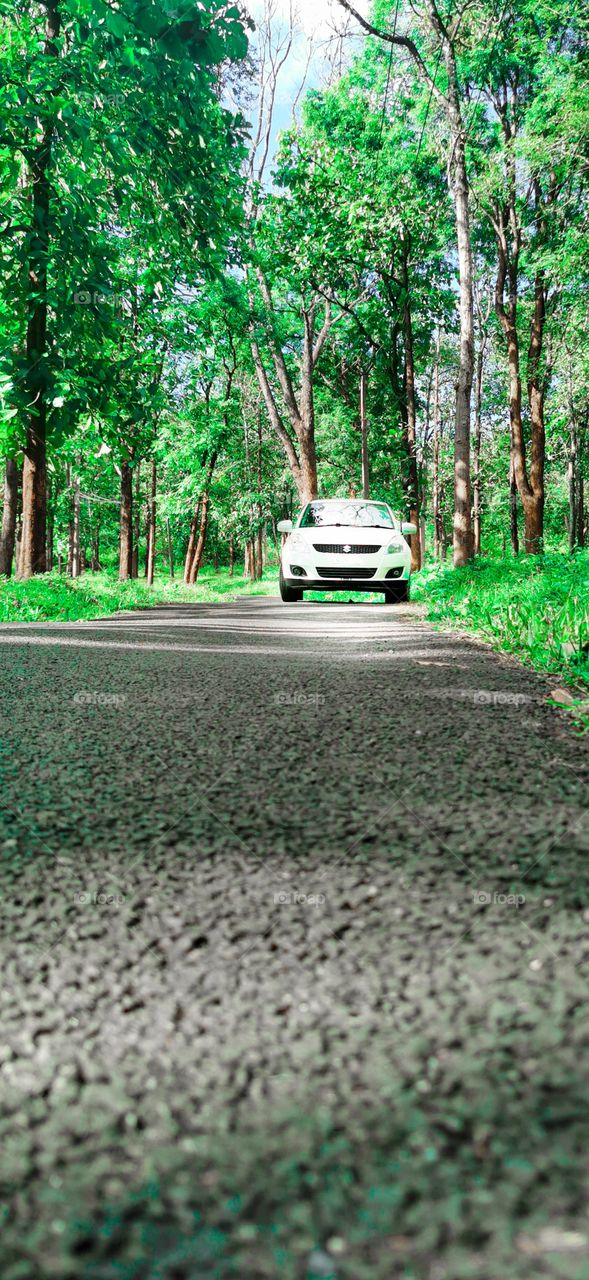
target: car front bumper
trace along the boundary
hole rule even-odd
[[[409,575],[399,578],[386,580],[382,579],[327,579],[323,578],[313,579],[306,577],[286,577],[283,574],[285,585],[291,588],[308,591],[312,590],[325,592],[338,591],[357,591],[381,593],[395,589],[396,585],[407,582]]]
[[[375,555],[364,555],[361,560],[350,556],[352,563],[346,562],[343,575],[342,554],[324,554],[297,547],[290,549],[287,543],[282,553],[282,574],[286,585],[293,588],[324,591],[347,590],[374,592],[384,592],[409,579],[411,570],[410,550],[385,554],[379,549]],[[303,571],[294,574],[293,568]]]

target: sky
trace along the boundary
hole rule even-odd
[[[289,56],[281,72],[276,97],[273,134],[273,151],[279,131],[291,123],[293,104],[304,80],[306,89],[321,86],[329,78],[330,66],[338,47],[337,33],[355,29],[355,24],[347,16],[336,0],[292,0],[295,16],[293,45]],[[273,30],[284,33],[288,30],[290,19],[290,0],[272,0],[274,14],[272,22]],[[255,23],[264,16],[265,0],[247,0],[248,10]],[[345,57],[349,57],[362,41],[361,35],[356,38],[347,35],[344,42]],[[356,6],[359,12],[367,17],[371,0],[357,0]],[[254,32],[252,40],[254,46],[256,37]]]

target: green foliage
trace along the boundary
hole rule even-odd
[[[273,594],[276,590],[275,574],[270,573],[262,580],[253,582],[238,575],[232,578],[226,573],[202,574],[196,586],[187,587],[178,579],[160,578],[151,589],[141,579],[121,582],[107,573],[87,573],[74,581],[54,572],[34,577],[26,582],[15,582],[0,577],[0,622],[69,621],[98,618],[129,609],[150,608],[158,604],[201,603],[235,599],[242,596]]]
[[[554,554],[514,561],[476,560],[467,568],[455,570],[446,565],[433,566],[423,571],[414,581],[413,598],[425,602],[430,620],[476,631],[501,649],[513,653],[539,670],[548,673],[557,673],[574,687],[589,686],[589,562],[584,552],[574,556]]]
[[[0,136],[0,261],[3,267],[0,294],[0,403],[10,445],[15,432],[22,442],[32,376],[50,404],[49,428],[56,448],[86,412],[100,418],[106,435],[125,438],[150,412],[154,375],[167,340],[161,314],[164,303],[173,309],[179,283],[193,287],[207,273],[220,270],[240,224],[243,121],[220,105],[219,64],[246,55],[245,25],[237,8],[210,3],[168,5],[160,0],[131,0],[122,10],[103,1],[59,0],[60,29],[53,58],[43,56],[45,7],[28,0],[21,6],[2,5],[0,16],[3,40],[0,61],[2,129]],[[51,144],[48,162],[49,194],[47,273],[48,349],[31,362],[24,353],[26,320],[39,295],[28,275],[37,229],[31,226],[30,200],[34,146],[42,127]]]

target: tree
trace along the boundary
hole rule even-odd
[[[416,68],[443,112],[448,131],[447,152],[448,156],[447,171],[449,188],[454,202],[459,285],[459,312],[460,334],[454,438],[455,458],[454,499],[454,562],[457,567],[468,562],[473,552],[471,519],[470,430],[471,393],[474,373],[474,337],[473,270],[466,143],[467,133],[464,116],[464,101],[458,70],[457,47],[466,7],[460,7],[446,19],[442,19],[434,0],[427,0],[419,12],[418,30],[415,35],[398,34],[396,27],[396,15],[392,32],[386,31],[365,20],[346,0],[337,0],[369,34],[409,53]],[[417,42],[424,31],[429,39],[430,48],[424,57]],[[443,89],[437,84],[437,71],[441,60],[445,71],[445,85]]]
[[[13,376],[13,398],[21,421],[24,452],[23,483],[23,532],[19,571],[24,578],[45,568],[47,442],[70,430],[80,408],[69,395],[67,371],[75,364],[80,305],[109,293],[110,266],[124,249],[124,236],[131,227],[139,227],[152,255],[158,247],[190,276],[212,260],[222,261],[221,249],[237,225],[240,124],[219,103],[217,66],[246,52],[245,34],[238,10],[216,4],[183,5],[173,21],[159,0],[130,0],[124,11],[100,0],[81,16],[70,0],[25,0],[19,11],[5,12],[7,99],[12,111],[0,156],[8,194],[4,201],[12,264],[4,287],[20,300],[4,364]],[[109,95],[103,95],[103,66],[109,65]],[[78,382],[78,393],[93,392]]]

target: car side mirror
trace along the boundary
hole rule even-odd
[[[408,522],[403,522],[401,527],[401,531],[404,536],[416,535],[418,531],[417,527],[414,523]]]
[[[277,528],[280,533],[290,533],[293,528],[293,521],[286,519],[288,520],[282,520],[277,523]]]

